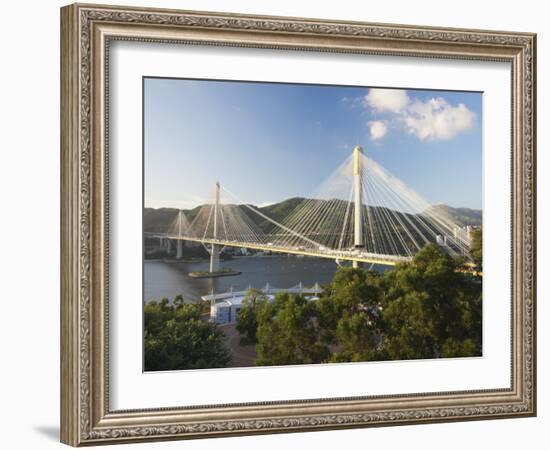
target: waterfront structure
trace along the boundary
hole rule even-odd
[[[231,290],[224,293],[213,294],[202,296],[201,299],[210,303],[210,321],[219,324],[227,324],[236,323],[239,310],[245,306],[244,301],[245,301],[248,290],[242,291],[235,291]],[[323,291],[317,282],[313,287],[304,287],[301,282],[298,285],[287,289],[281,289],[272,287],[267,284],[261,291],[269,302],[275,301],[275,295],[279,292],[286,292],[304,296],[308,300],[317,300]]]

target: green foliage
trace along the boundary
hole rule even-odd
[[[330,291],[316,303],[319,324],[322,330],[322,341],[332,344],[342,343],[345,347],[356,347],[345,337],[350,335],[343,332],[348,325],[339,323],[343,320],[349,324],[361,320],[365,321],[370,314],[374,314],[379,302],[381,294],[381,276],[376,272],[350,268],[339,268],[335,275]],[[352,320],[353,315],[357,316]],[[340,331],[338,336],[339,327]]]
[[[144,208],[143,213],[143,230],[149,232],[159,232],[163,233],[167,231],[170,225],[175,219],[179,212],[179,209],[169,208],[160,208],[156,209],[152,208]]]
[[[241,344],[257,344],[257,338],[256,334],[258,325],[257,317],[260,307],[267,301],[267,297],[263,294],[261,290],[255,289],[249,289],[243,302],[245,306],[241,308],[238,314],[236,328],[239,332],[241,336],[240,340]]]
[[[423,307],[424,298],[417,293],[410,293],[398,297],[389,303],[385,309],[383,315],[385,336],[384,347],[390,359],[405,359],[428,358],[432,352],[433,344],[431,337],[433,328],[433,324]]]
[[[203,304],[185,304],[182,297],[178,296],[171,305],[166,297],[159,302],[153,301],[146,303],[144,307],[144,320],[145,370],[149,371],[162,370],[174,370],[225,367],[230,360],[230,354],[224,344],[224,334],[216,325],[205,321],[200,317],[203,312]]]
[[[384,350],[390,359],[406,359],[481,355],[481,285],[470,281],[456,270],[459,266],[459,262],[440,252],[437,246],[430,244],[417,253],[412,262],[398,266],[395,270],[386,272],[384,277],[385,293],[382,304],[382,322],[381,326],[384,336]]]
[[[417,253],[411,262],[401,264],[383,274],[361,269],[339,268],[330,286],[326,286],[324,293],[319,300],[310,300],[298,295],[280,292],[272,303],[260,290],[249,290],[237,318],[237,327],[243,343],[256,345],[257,365],[285,365],[336,362],[476,356],[481,355],[482,335],[482,298],[481,283],[472,280],[457,271],[462,262],[441,252],[438,246],[429,244]],[[208,303],[186,304],[181,296],[177,296],[172,304],[165,298],[158,302],[148,302],[144,308],[145,330],[145,370],[170,370],[217,367],[225,367],[230,360],[230,354],[224,344],[224,335],[216,325],[205,321],[201,317],[208,309]]]
[[[315,318],[315,304],[300,296],[296,296],[286,293],[278,293],[274,303],[264,302],[258,310],[257,344],[256,348],[257,354],[256,365],[271,365],[306,364],[319,363],[327,360],[330,354],[328,348],[319,341],[319,330]]]
[[[279,294],[274,302],[250,302],[239,314],[238,328],[244,341],[257,343],[257,365],[281,365],[328,362],[387,360],[469,356],[481,355],[481,284],[473,281],[457,271],[462,262],[443,254],[436,245],[430,244],[417,253],[411,262],[402,264],[382,275],[376,272],[350,268],[339,268],[331,285],[326,287],[324,294],[319,300],[311,301],[286,293]]]
[[[347,313],[338,321],[336,335],[342,347],[340,359],[352,361],[364,361],[377,359],[377,351],[381,338],[376,322],[372,317],[370,311],[359,311],[351,314]]]
[[[482,228],[472,230],[472,239],[470,247],[470,253],[477,265],[482,266]]]
[[[295,197],[293,198],[287,199],[281,202],[263,207],[258,208],[261,212],[279,223],[283,222],[285,218],[289,216],[289,214],[297,208],[299,204],[306,200],[303,198]],[[266,233],[273,231],[273,223],[255,214],[249,217],[255,221],[257,226]]]

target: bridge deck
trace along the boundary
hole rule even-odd
[[[263,251],[268,251],[278,253],[301,255],[315,257],[345,261],[354,261],[363,263],[393,266],[400,262],[410,261],[412,258],[393,255],[355,255],[348,253],[330,250],[324,252],[320,250],[316,251],[312,249],[304,249],[284,247],[280,247],[273,245],[269,245],[244,242],[207,239],[183,236],[173,236],[167,235],[166,238],[176,240],[180,240],[203,243],[204,244],[225,246],[241,248],[246,248]]]

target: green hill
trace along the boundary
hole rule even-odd
[[[144,208],[143,217],[143,228],[145,232],[160,233],[166,232],[167,228],[173,221],[178,213],[178,209],[168,208],[161,208],[157,209],[151,208]]]
[[[179,210],[174,208],[149,208],[144,208],[143,223],[144,232],[165,232],[176,217]],[[276,221],[280,222],[305,199],[296,197],[263,207],[259,207],[253,206],[267,216]],[[256,214],[251,214],[249,209],[245,205],[240,205],[240,207],[246,214],[262,231],[267,232],[273,227],[272,223]],[[183,211],[190,222],[194,219],[201,206],[195,208]]]
[[[165,232],[176,217],[179,210],[174,208],[144,208],[143,221],[143,227],[145,232]],[[430,208],[442,211],[451,217],[458,225],[463,226],[469,225],[476,226],[480,226],[482,218],[482,211],[468,208],[455,208],[445,205],[436,205]],[[277,203],[262,207],[254,207],[275,221],[280,222],[300,204],[305,198],[295,197]],[[273,225],[267,220],[256,214],[251,214],[249,209],[243,205],[240,206],[249,218],[263,231],[267,233],[272,229]],[[189,221],[193,220],[201,206],[188,210],[183,210]]]

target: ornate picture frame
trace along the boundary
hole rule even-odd
[[[75,4],[61,8],[61,441],[74,446],[144,441],[335,429],[376,426],[535,416],[536,409],[536,35],[530,33],[440,28],[218,13]],[[109,150],[108,69],[110,44],[118,40],[180,44],[304,51],[506,62],[511,64],[511,150],[512,160],[511,187],[511,279],[511,386],[507,388],[382,396],[287,401],[114,411],[110,406],[109,371],[109,213]]]

